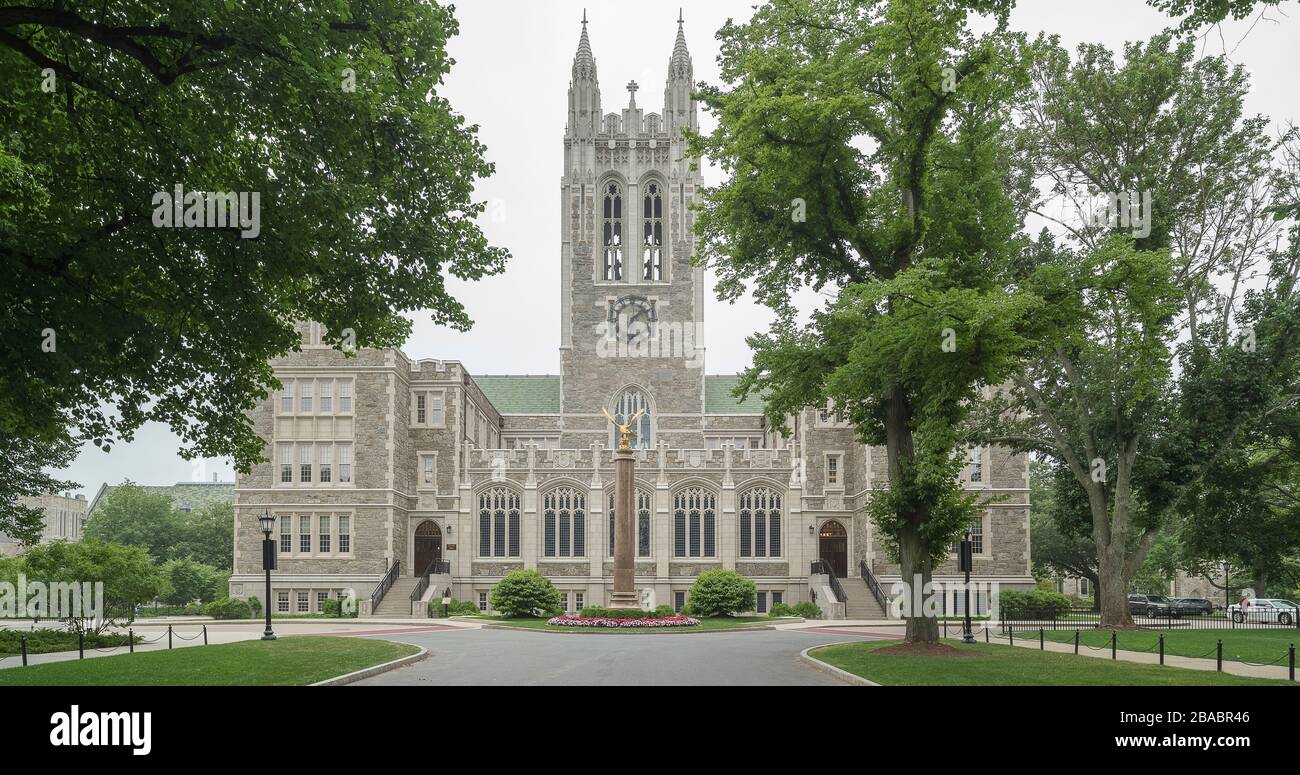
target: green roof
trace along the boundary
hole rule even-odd
[[[716,375],[705,377],[705,415],[754,415],[763,413],[764,403],[760,396],[751,392],[743,401],[735,397],[731,392],[740,381],[739,375]]]
[[[500,414],[560,414],[560,377],[553,375],[539,376],[474,376],[474,380],[488,399]]]
[[[178,509],[198,510],[213,503],[234,501],[235,487],[234,482],[181,482],[174,485],[159,486],[153,485],[136,485],[145,491],[167,495]],[[88,506],[88,516],[95,511],[102,499],[121,485],[104,484]]]

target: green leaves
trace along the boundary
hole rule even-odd
[[[445,43],[458,30],[450,8],[407,0],[336,2],[325,10],[210,0],[180,8],[164,2],[112,2],[71,10],[20,7],[0,10],[0,263],[8,280],[0,290],[0,358],[9,367],[0,378],[0,434],[50,441],[68,434],[105,443],[128,438],[147,419],[167,423],[183,440],[183,454],[233,458],[241,471],[260,458],[263,447],[245,413],[274,386],[268,361],[297,347],[294,320],[322,321],[336,346],[349,328],[361,347],[400,346],[410,329],[401,313],[426,308],[435,322],[464,329],[471,321],[444,286],[447,273],[469,281],[502,271],[508,253],[489,245],[475,223],[484,203],[473,201],[474,182],[494,171],[476,134],[439,93],[450,64]],[[221,228],[155,228],[150,199],[179,183],[189,191],[259,192],[261,233],[255,240]],[[55,61],[54,90],[42,90],[47,59]],[[57,332],[57,348],[43,351],[41,331]],[[355,72],[355,90],[344,89],[344,67]]]

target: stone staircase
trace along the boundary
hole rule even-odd
[[[378,607],[372,613],[373,617],[396,618],[413,618],[410,597],[421,578],[410,576],[401,576],[396,579],[381,601]]]
[[[888,618],[877,602],[870,589],[861,577],[845,578],[839,580],[846,596],[845,605],[845,619],[852,620],[883,619]]]

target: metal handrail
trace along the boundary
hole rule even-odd
[[[385,595],[395,582],[400,571],[400,560],[394,560],[394,561],[376,588],[371,595],[371,609],[372,615],[377,608]]]
[[[872,593],[875,599],[882,611],[887,613],[889,610],[886,597],[881,586],[864,559],[860,561],[860,572],[864,581]]]
[[[829,577],[831,589],[836,596],[839,602],[847,602],[847,596],[839,580],[835,575],[831,564],[822,557],[812,562],[811,569],[812,574],[825,575]]]
[[[449,560],[436,559],[430,562],[421,575],[420,580],[410,596],[411,602],[417,602],[421,599],[431,582],[431,575],[450,574],[450,564]]]

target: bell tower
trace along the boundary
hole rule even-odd
[[[640,445],[664,440],[674,447],[701,448],[704,380],[703,319],[704,270],[690,265],[694,247],[692,206],[703,180],[687,152],[684,131],[698,128],[698,102],[692,98],[693,68],[680,15],[665,85],[663,113],[648,112],[636,103],[642,85],[629,81],[626,108],[603,115],[596,67],[585,12],[570,85],[561,194],[562,235],[561,374],[563,444],[582,448],[608,429],[600,410],[619,411],[619,396],[634,391],[626,406],[646,406],[651,419]]]

